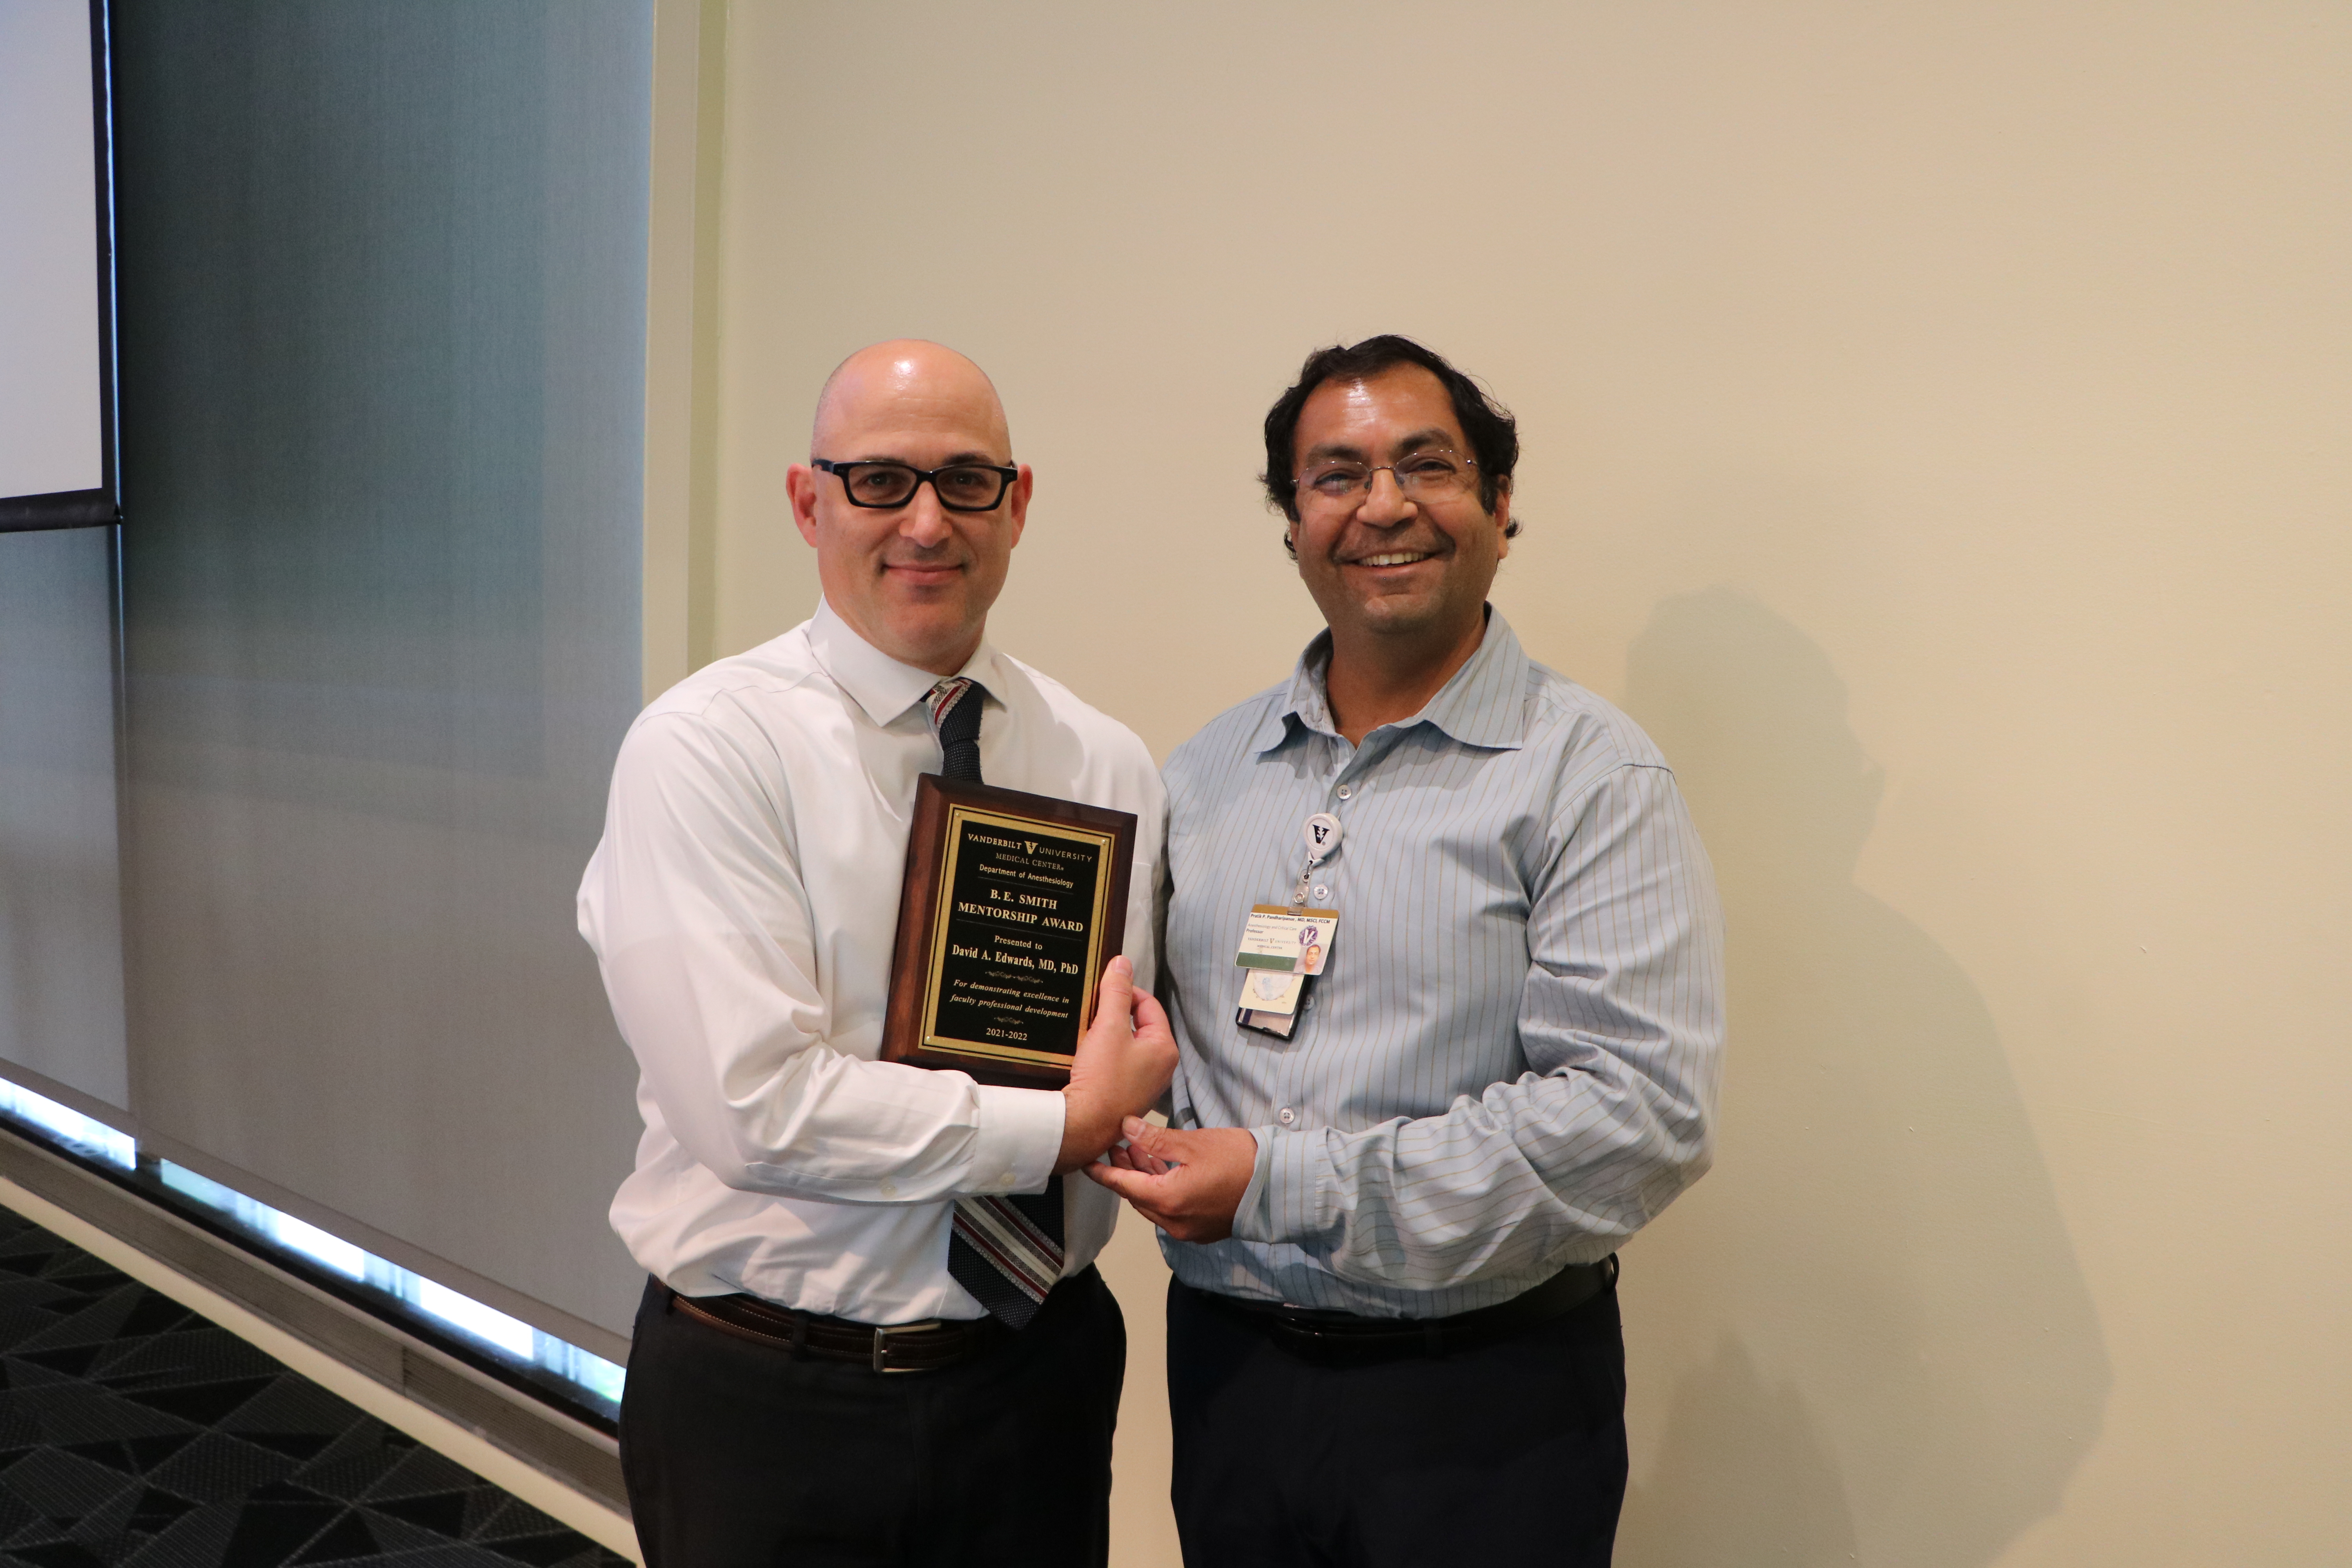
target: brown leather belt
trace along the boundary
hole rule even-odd
[[[1567,1267],[1542,1284],[1494,1306],[1434,1319],[1377,1318],[1247,1300],[1181,1286],[1205,1301],[1248,1322],[1285,1348],[1315,1360],[1375,1361],[1418,1355],[1434,1356],[1494,1342],[1577,1309],[1613,1286],[1619,1271],[1614,1255],[1597,1263]]]
[[[903,1325],[884,1326],[797,1311],[746,1293],[697,1298],[669,1292],[671,1308],[721,1331],[805,1356],[866,1365],[875,1373],[934,1371],[965,1360],[1011,1332],[991,1316],[967,1321],[932,1321]]]

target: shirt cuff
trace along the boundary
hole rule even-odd
[[[1058,1159],[1065,1128],[1066,1100],[1060,1092],[977,1084],[977,1127],[966,1191],[972,1194],[1043,1193]]]
[[[1257,1150],[1251,1179],[1238,1203],[1231,1234],[1238,1240],[1265,1243],[1277,1239],[1274,1234],[1274,1169],[1277,1142],[1302,1142],[1299,1139],[1270,1125],[1250,1129]]]

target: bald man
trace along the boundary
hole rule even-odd
[[[637,1165],[611,1206],[614,1226],[650,1277],[636,1324],[620,1426],[623,1467],[646,1561],[655,1568],[788,1564],[1102,1564],[1107,1559],[1110,1447],[1126,1348],[1120,1314],[1092,1264],[1117,1216],[1112,1195],[1075,1174],[1166,1088],[1176,1057],[1166,1018],[1149,994],[1164,798],[1150,756],[1135,734],[985,641],[985,622],[1021,537],[1034,477],[1014,459],[1002,404],[977,364],[936,344],[898,341],[861,351],[837,368],[820,397],[809,459],[786,476],[794,522],[815,553],[824,598],[811,619],[772,642],[703,668],[647,707],[616,760],[605,832],[579,892],[580,928],[598,957],[616,1020],[641,1068]],[[1133,813],[1139,818],[1125,959],[1114,961],[1066,1090],[1011,1089],[877,1059],[910,815],[919,774],[940,770],[950,744],[967,777],[974,742],[985,782]],[[1025,1227],[1057,1268],[1017,1288],[967,1238],[992,1215]]]

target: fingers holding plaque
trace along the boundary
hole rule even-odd
[[[1122,949],[1136,818],[1130,814],[927,774],[919,780],[908,848],[881,1056],[886,1059],[962,1070],[985,1082],[1039,1089],[1065,1085],[1080,1034],[1090,1021],[1103,969]]]

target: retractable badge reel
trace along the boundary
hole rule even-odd
[[[1310,883],[1314,870],[1338,847],[1343,834],[1342,825],[1337,817],[1328,813],[1318,813],[1307,819],[1301,833],[1307,848],[1307,857],[1293,890],[1291,900],[1292,906],[1303,908],[1308,902]]]

